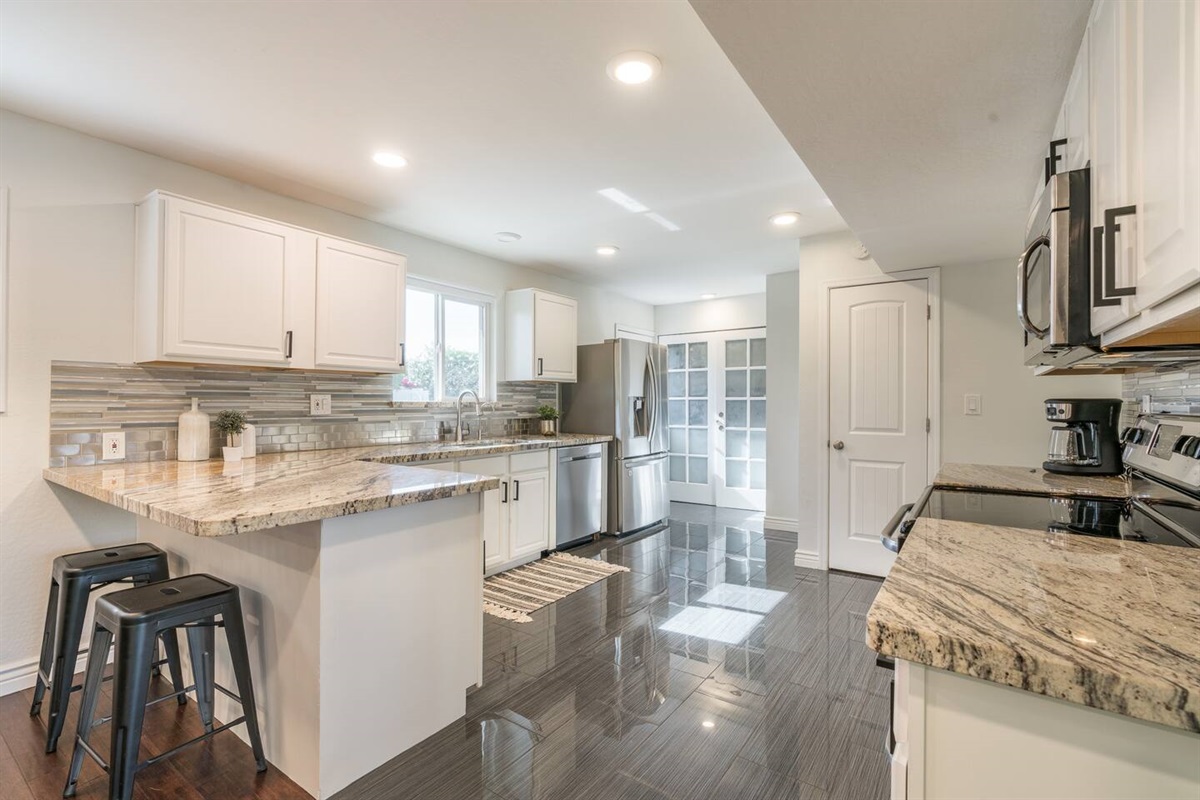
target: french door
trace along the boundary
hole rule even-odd
[[[670,496],[672,500],[759,511],[765,510],[766,468],[766,330],[758,328],[693,334],[667,335],[658,340],[668,348],[668,407]]]

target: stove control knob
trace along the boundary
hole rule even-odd
[[[1188,443],[1178,451],[1183,455],[1195,459],[1200,459],[1200,436],[1182,437],[1188,440]]]
[[[1125,428],[1121,435],[1121,443],[1135,445],[1142,443],[1145,440],[1147,432],[1142,428],[1134,426]]]
[[[1185,435],[1179,437],[1175,442],[1172,448],[1172,452],[1177,454],[1186,455],[1187,451],[1196,443],[1196,437]]]

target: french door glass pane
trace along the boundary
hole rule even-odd
[[[674,482],[686,482],[686,461],[685,457],[672,455],[669,459],[670,469],[670,480]]]
[[[673,398],[686,397],[686,372],[670,372],[668,375],[668,397]]]
[[[766,367],[767,363],[766,358],[766,339],[763,338],[749,340],[750,366],[755,367]]]
[[[732,488],[749,488],[749,483],[747,467],[747,462],[743,460],[727,459],[726,464],[726,485]]]
[[[671,370],[677,370],[686,368],[685,359],[686,344],[672,344],[668,346],[668,368]]]
[[[747,442],[747,431],[730,430],[727,426],[726,437],[726,444],[727,454],[730,458],[737,459],[744,459],[748,457],[750,452]]]
[[[727,401],[726,406],[727,426],[734,428],[747,428],[747,403],[744,399],[738,401]]]
[[[766,400],[752,400],[750,403],[750,423],[749,427],[764,429],[766,428]]]
[[[743,339],[737,340],[728,340],[725,345],[726,355],[726,368],[746,367],[748,363],[747,358],[747,341]]]
[[[743,398],[747,396],[747,374],[746,370],[735,370],[727,369],[725,373],[726,379],[726,387],[725,396],[728,398]]]
[[[689,400],[688,426],[707,426],[707,401],[703,400]]]
[[[726,340],[725,401],[726,424],[725,484],[729,489],[760,490],[765,488],[765,457],[766,359],[765,338]]]
[[[689,457],[688,482],[698,484],[704,484],[709,482],[708,471],[708,459],[705,457]]]
[[[749,375],[749,394],[753,397],[766,397],[766,369],[751,369]]]
[[[669,428],[669,450],[674,453],[681,453],[686,451],[686,429],[682,428]]]
[[[702,455],[707,456],[708,452],[708,430],[705,428],[694,428],[688,430],[688,452],[692,455]]]
[[[708,388],[708,374],[707,370],[697,370],[688,373],[688,395],[691,397],[706,397]]]
[[[686,414],[686,402],[682,400],[670,400],[668,403],[668,425],[680,425],[685,424]]]
[[[705,369],[708,365],[707,343],[703,342],[688,344],[688,367],[691,369]]]

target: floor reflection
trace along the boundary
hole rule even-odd
[[[631,568],[534,613],[532,623],[521,624],[485,617],[485,684],[468,698],[467,716],[354,784],[339,799],[401,797],[506,800],[609,798],[700,800],[707,798],[835,798],[861,800],[886,797],[888,769],[883,744],[888,717],[888,679],[863,643],[866,613],[879,585],[876,580],[794,568],[794,536],[763,531],[761,515],[676,504],[668,528],[629,540],[606,539],[571,551]]]

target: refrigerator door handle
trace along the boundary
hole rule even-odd
[[[652,352],[647,352],[647,376],[646,396],[650,404],[649,415],[648,437],[651,443],[651,449],[653,449],[653,443],[655,439],[658,425],[658,397],[657,374]]]

